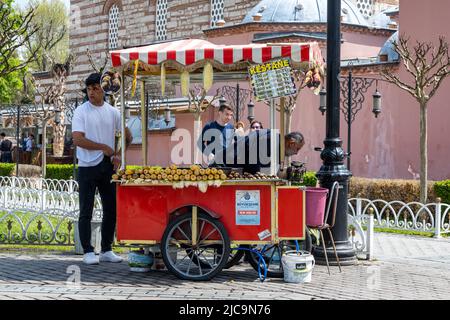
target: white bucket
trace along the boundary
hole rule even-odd
[[[284,273],[284,281],[291,283],[307,283],[311,282],[312,276],[312,272],[315,265],[315,261],[313,256],[309,252],[305,251],[287,251],[282,257],[282,262]]]

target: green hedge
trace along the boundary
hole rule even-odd
[[[11,163],[0,163],[0,176],[10,176],[13,170],[14,170],[15,164]]]
[[[69,180],[73,175],[73,165],[48,164],[46,167],[46,179],[56,179]],[[16,164],[12,163],[0,163],[0,176],[11,176],[11,175],[15,168]]]
[[[445,181],[436,182],[434,185],[434,190],[436,195],[441,198],[442,202],[450,204],[450,180],[443,180]]]
[[[46,166],[46,178],[49,179],[67,180],[71,179],[71,177],[76,180],[76,177],[73,177],[73,165],[71,164],[63,164],[65,165],[57,164],[50,164]]]

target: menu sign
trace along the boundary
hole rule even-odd
[[[293,80],[291,76],[291,68],[288,59],[282,59],[261,64],[250,66],[248,70],[250,76],[254,94],[257,101],[268,100],[280,97],[289,96],[295,94],[297,91]]]

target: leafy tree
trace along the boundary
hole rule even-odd
[[[69,36],[68,32],[69,16],[63,1],[59,0],[31,0],[25,11],[26,12],[35,7],[35,14],[31,21],[30,26],[39,29],[25,42],[26,56],[29,56],[35,52],[35,59],[31,66],[34,70],[41,71],[49,71],[53,63],[61,62],[66,60],[68,56],[69,46]]]
[[[31,22],[35,14],[34,8],[30,7],[27,13],[22,14],[16,11],[12,6],[13,2],[12,0],[2,0],[0,3],[0,79],[3,79],[10,74],[26,68],[35,58],[36,50],[30,51],[26,58],[21,59],[19,50],[35,33],[39,31],[39,27],[32,25]]]

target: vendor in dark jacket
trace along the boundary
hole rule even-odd
[[[243,168],[244,172],[254,174],[262,171],[263,168],[269,168],[271,164],[270,160],[271,156],[270,146],[271,142],[271,130],[267,129],[251,132],[248,136],[240,138],[237,142],[237,147],[228,147],[225,151],[226,165],[230,167],[239,168]],[[292,132],[284,136],[285,142],[285,156],[289,157],[298,153],[305,143],[303,135],[299,132]],[[278,161],[277,166],[277,172],[279,168],[280,160],[279,142],[280,136],[277,132],[275,136],[277,140],[277,157]]]
[[[225,149],[231,144],[234,132],[234,127],[230,123],[233,116],[233,110],[228,104],[224,104],[220,106],[217,119],[216,120],[205,125],[202,131],[201,137],[199,138],[198,145],[204,155],[208,157],[208,162],[212,162],[218,152],[223,153],[223,149]]]

